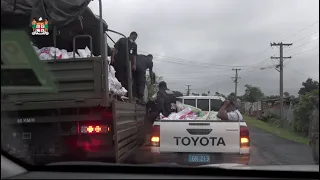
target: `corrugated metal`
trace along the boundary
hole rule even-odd
[[[113,116],[114,132],[116,132],[114,137],[115,141],[115,145],[116,163],[122,163],[139,148],[140,143],[141,127],[143,127],[143,121],[142,117],[143,115],[142,111],[143,107],[132,103],[113,101]]]
[[[144,124],[146,119],[146,107],[141,105],[138,105],[137,103],[136,108],[136,116],[138,131],[139,140],[139,144],[143,145],[142,144],[144,143],[145,137],[146,132],[144,126],[145,128]]]

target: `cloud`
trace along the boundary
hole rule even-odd
[[[103,2],[103,17],[112,29],[128,35],[132,31],[137,31],[139,35],[137,42],[139,51],[153,53],[155,58],[154,62],[156,74],[164,77],[171,89],[185,91],[185,85],[190,84],[192,90],[199,93],[209,91],[214,92],[218,90],[223,93],[228,94],[234,90],[234,85],[231,77],[235,75],[232,66],[242,66],[239,75],[243,78],[239,79],[239,94],[244,93],[244,84],[250,84],[260,86],[265,94],[277,94],[279,90],[279,73],[272,68],[260,71],[260,68],[274,65],[277,61],[268,59],[271,55],[279,56],[279,49],[275,47],[270,48],[270,42],[278,42],[282,40],[286,43],[297,41],[292,47],[291,51],[285,47],[284,55],[289,56],[294,54],[301,53],[285,63],[284,80],[284,90],[296,95],[302,82],[309,77],[319,80],[319,48],[303,53],[301,52],[318,47],[319,39],[309,42],[319,36],[319,23],[309,27],[309,25],[319,20],[319,1],[313,0],[306,1],[300,0],[270,0],[266,1],[258,0],[204,0],[194,1],[172,0],[112,0]],[[98,4],[96,0],[89,5],[94,12],[98,14]],[[110,34],[113,39],[117,40],[119,36]],[[304,37],[311,34],[312,36],[302,39]],[[304,42],[309,44],[303,46]]]

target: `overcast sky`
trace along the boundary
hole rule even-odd
[[[185,92],[187,84],[191,85],[192,92],[200,93],[209,91],[213,93],[217,91],[226,94],[234,91],[234,84],[231,78],[236,73],[231,69],[241,65],[239,75],[238,94],[243,94],[245,83],[260,87],[266,95],[279,94],[279,73],[273,68],[278,60],[270,60],[270,56],[274,55],[279,56],[279,48],[270,46],[270,42],[295,43],[290,48],[284,47],[284,56],[296,55],[284,62],[284,90],[292,94],[297,94],[302,82],[310,77],[319,81],[319,0],[313,0],[192,0],[103,0],[103,17],[111,29],[121,32],[127,35],[132,31],[136,31],[139,35],[137,41],[139,53],[143,54],[150,53],[154,55],[154,69],[157,75],[162,76],[167,83],[170,89]],[[88,6],[98,15],[98,1],[94,1]],[[119,40],[119,36],[110,34],[114,40]],[[264,71],[259,69],[267,67]]]

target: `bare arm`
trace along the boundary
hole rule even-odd
[[[225,101],[223,105],[219,110],[217,116],[219,118],[222,120],[228,120],[228,115],[226,109],[227,109],[229,105],[229,101]]]

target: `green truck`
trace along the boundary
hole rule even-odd
[[[2,7],[1,29],[25,30],[28,34],[32,29],[27,22],[27,26],[18,26],[16,22],[24,22],[24,19],[31,19],[31,15],[36,7],[49,8],[65,8],[63,9],[51,9],[51,13],[60,12],[70,12],[69,16],[53,19],[57,16],[49,17],[49,28],[49,35],[54,35],[49,38],[43,36],[33,37],[30,32],[30,37],[35,44],[44,39],[49,45],[51,40],[54,47],[59,47],[60,41],[71,42],[74,51],[77,45],[75,41],[79,37],[85,37],[90,40],[90,48],[99,49],[101,56],[82,58],[61,59],[41,61],[50,75],[56,87],[56,92],[1,91],[1,131],[2,149],[8,153],[34,164],[44,164],[61,161],[90,160],[121,163],[131,160],[144,142],[145,137],[144,125],[146,110],[145,105],[136,103],[132,99],[132,90],[128,89],[130,97],[123,99],[109,91],[108,82],[108,65],[105,33],[109,31],[107,24],[102,19],[102,5],[100,0],[100,15],[96,17],[87,6],[92,0],[77,0],[77,3],[67,6],[55,6],[51,4],[65,3],[64,0],[43,1],[47,6],[38,6],[34,4],[25,10],[23,14],[5,10],[12,9]],[[82,32],[71,32],[78,23],[82,26],[82,30],[86,31],[86,23],[93,28],[90,18],[95,20],[97,28],[84,35]],[[70,39],[66,39],[65,33],[75,35]],[[11,22],[7,18],[14,18],[15,23]],[[12,83],[19,89],[19,85]],[[1,72],[4,72],[2,63]],[[8,2],[7,6],[12,5],[13,4]],[[19,8],[26,6],[15,6]],[[72,28],[67,30],[68,26]]]

